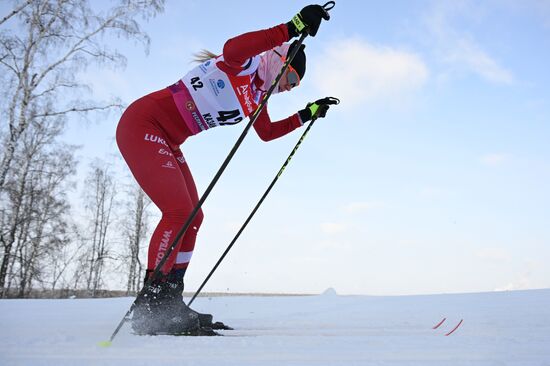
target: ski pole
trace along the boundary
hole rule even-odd
[[[314,116],[311,121],[284,163],[252,211],[233,239],[217,262],[191,299],[188,304],[189,307],[202,290],[213,274],[231,249],[261,205],[271,190],[278,180],[298,149],[315,122],[318,116]],[[333,103],[330,104],[338,104],[340,101],[336,98],[330,98]]]

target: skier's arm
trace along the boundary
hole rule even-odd
[[[312,36],[316,35],[318,29],[322,19],[328,20],[330,18],[326,9],[319,5],[310,5],[303,8],[290,22],[284,23],[274,27],[262,30],[250,32],[240,35],[228,40],[224,45],[223,52],[224,62],[222,67],[223,71],[237,74],[246,68],[247,61],[251,58],[286,42],[302,33],[307,32]]]
[[[305,109],[300,110],[295,114],[285,119],[275,122],[271,122],[266,105],[258,117],[254,125],[255,130],[260,138],[265,141],[269,141],[280,137],[303,125],[304,123],[309,121],[313,118],[324,118],[331,105],[335,105],[340,103],[340,99],[333,97],[325,97],[314,102],[308,103]]]
[[[286,24],[280,24],[278,26],[262,30],[250,32],[237,36],[228,40],[225,44],[223,50],[224,65],[225,65],[224,71],[229,72],[233,74],[237,74],[243,70],[243,67],[250,58],[280,45],[289,40],[288,28]]]
[[[256,121],[253,126],[260,139],[267,142],[278,138],[285,135],[302,126],[303,124],[298,113],[297,113],[283,120],[272,122],[267,111],[267,104],[258,116]]]

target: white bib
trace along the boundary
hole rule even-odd
[[[261,93],[252,90],[252,84],[254,76],[259,64],[259,57],[255,56],[242,66],[245,69],[236,76],[225,73],[216,65],[224,60],[222,55],[214,59],[209,60],[199,65],[190,71],[177,83],[169,87],[173,94],[174,99],[179,110],[193,135],[213,127],[236,124],[251,114],[257,107]]]

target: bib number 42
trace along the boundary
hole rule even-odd
[[[199,77],[193,77],[190,81],[192,86],[195,91],[198,89],[203,87],[203,84]]]
[[[243,119],[240,115],[240,111],[237,109],[233,110],[227,111],[218,111],[218,115],[217,120],[221,126],[226,125],[231,125],[236,124],[242,121]]]

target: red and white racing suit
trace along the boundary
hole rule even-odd
[[[119,149],[135,178],[145,192],[163,213],[151,239],[148,254],[148,269],[153,269],[160,261],[197,203],[199,198],[191,172],[179,147],[188,137],[217,126],[233,125],[240,122],[254,111],[263,95],[258,87],[263,82],[256,76],[259,60],[258,55],[288,41],[287,25],[282,24],[273,28],[247,33],[228,40],[224,46],[223,54],[199,65],[190,71],[178,82],[166,88],[147,95],[135,101],[125,110],[117,127],[116,138]],[[189,264],[194,248],[197,234],[203,219],[202,209],[197,215],[181,241],[165,263],[162,270],[166,275],[172,269],[184,269]],[[298,114],[277,122],[271,122],[266,105],[253,126],[262,140],[268,141],[282,136],[303,125]]]

